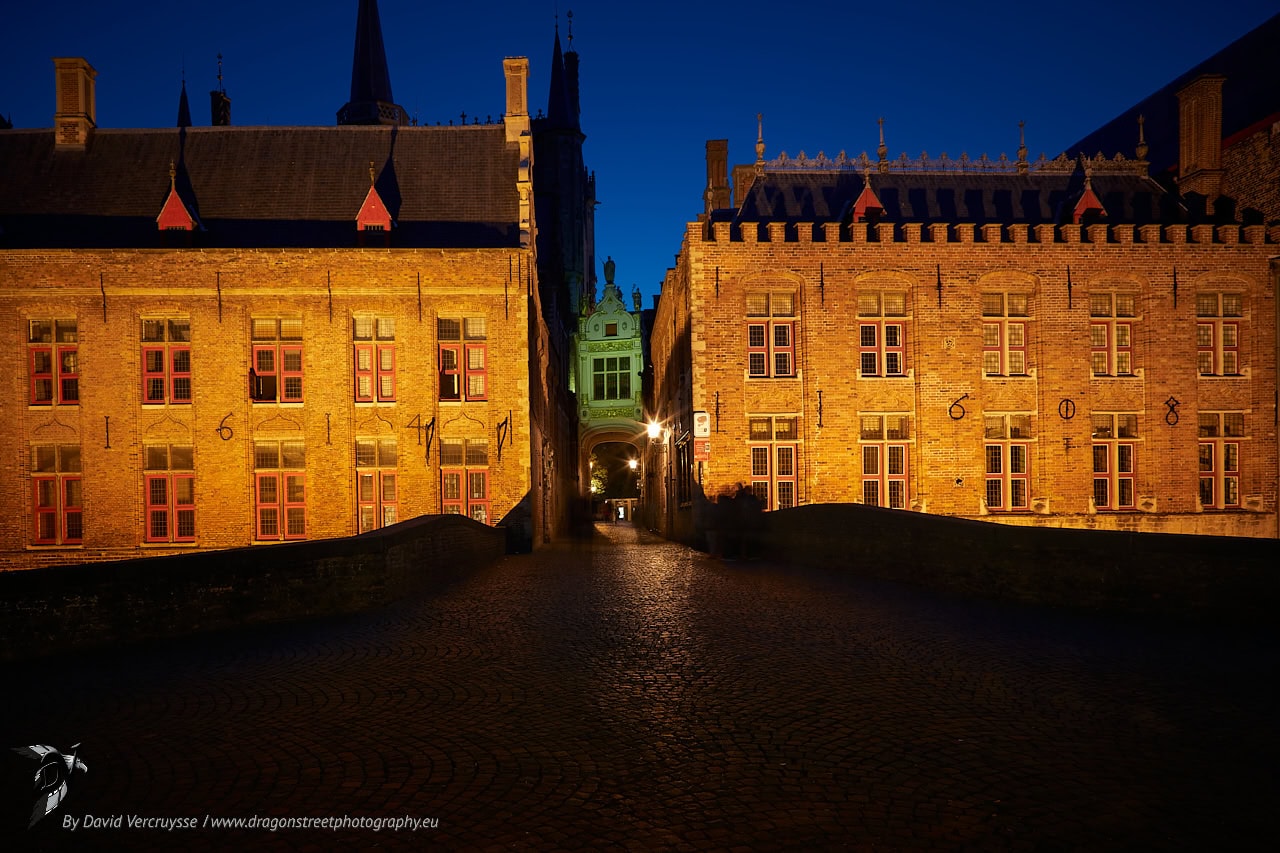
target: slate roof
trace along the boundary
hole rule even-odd
[[[155,222],[170,189],[169,162],[176,163],[178,193],[206,230],[192,235],[195,247],[341,247],[357,245],[355,218],[369,189],[369,163],[373,160],[378,191],[395,221],[390,240],[392,247],[471,248],[519,246],[518,149],[505,143],[505,128],[500,124],[457,127],[215,127],[95,131],[86,151],[55,151],[53,129],[0,132],[0,247],[152,247],[166,244]]]
[[[1134,151],[1138,137],[1137,116],[1145,116],[1144,133],[1149,146],[1148,158],[1153,175],[1176,169],[1179,157],[1179,109],[1177,92],[1202,75],[1219,74],[1227,78],[1223,87],[1222,133],[1225,140],[1263,121],[1280,119],[1280,62],[1275,58],[1280,39],[1280,17],[1279,13],[1206,60],[1198,64],[1111,121],[1065,148],[1068,157],[1081,153],[1092,156],[1099,152]]]
[[[1074,206],[1084,192],[1084,171],[1078,167],[1074,172],[1043,174],[961,172],[871,173],[871,186],[883,207],[881,222],[1034,224],[1071,222]],[[739,210],[718,212],[712,219],[731,219],[740,222],[847,222],[867,179],[855,171],[766,171],[752,183]],[[1184,216],[1175,199],[1150,178],[1135,174],[1094,174],[1091,187],[1107,210],[1106,222],[1140,224],[1178,220]]]

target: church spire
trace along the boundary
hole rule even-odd
[[[342,125],[409,125],[407,112],[394,102],[376,0],[359,0],[350,94],[350,101],[337,113],[337,124]]]
[[[182,82],[179,102],[176,126],[180,128],[191,127],[192,123],[187,93],[185,87],[185,75]]]
[[[550,87],[547,112],[548,126],[555,128],[565,128],[574,126],[571,112],[568,86],[566,81],[565,68],[557,22],[555,29],[554,44],[550,80]]]

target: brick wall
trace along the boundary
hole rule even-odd
[[[1179,620],[1272,626],[1280,598],[1280,542],[1266,539],[1020,528],[867,507],[831,504],[810,506],[770,514],[759,542],[764,553],[780,559],[858,576],[904,582],[957,595],[1102,612],[1140,614]]]
[[[798,417],[798,503],[854,502],[862,499],[860,415],[885,411],[910,415],[907,509],[1027,525],[1271,537],[1277,536],[1276,353],[1275,277],[1269,261],[1277,246],[1262,227],[1042,226],[1038,230],[935,226],[930,234],[918,224],[815,228],[803,223],[796,228],[717,225],[690,224],[677,266],[668,276],[654,323],[653,348],[658,406],[677,416],[683,396],[681,359],[691,359],[691,409],[720,413],[712,428],[711,458],[695,474],[706,494],[751,478],[749,417],[776,414]],[[984,414],[1030,413],[1030,506],[1027,512],[1001,513],[984,504]],[[749,379],[746,361],[746,293],[761,290],[792,291],[796,297],[796,377]],[[1125,512],[1098,511],[1093,505],[1093,412],[1137,413],[1136,509]],[[1199,412],[1244,412],[1246,435],[1241,442],[1241,510],[1203,511],[1199,504]],[[905,377],[858,377],[858,294],[878,290],[906,293]],[[1030,299],[1026,377],[984,376],[981,294],[1024,292]],[[1239,376],[1200,377],[1197,368],[1197,293],[1235,292],[1243,298]],[[1139,313],[1133,321],[1133,377],[1093,377],[1090,367],[1090,294],[1133,294]]]
[[[90,647],[177,636],[320,615],[355,612],[383,605],[412,592],[446,583],[475,567],[499,558],[505,549],[503,532],[457,516],[426,516],[359,536],[100,564],[53,567],[0,574],[0,657],[13,660]]]
[[[357,533],[354,448],[356,438],[394,438],[397,443],[398,519],[442,511],[439,443],[442,438],[487,439],[491,522],[504,517],[531,489],[530,329],[541,326],[529,317],[530,252],[526,250],[16,250],[0,252],[0,313],[12,319],[1,327],[0,417],[7,440],[0,467],[0,569],[236,547],[254,542],[254,441],[302,440],[306,449],[306,537],[338,537]],[[73,444],[81,448],[84,534],[81,546],[49,549],[33,547],[31,447],[44,444]],[[187,546],[144,543],[143,453],[150,444],[190,445],[194,453],[196,540]],[[252,318],[301,317],[304,401],[300,404],[255,404],[248,399]],[[78,328],[80,404],[54,407],[29,405],[28,320],[74,318]],[[180,317],[191,321],[192,401],[187,405],[143,405],[140,321],[158,317]],[[455,403],[439,401],[436,320],[438,316],[487,318],[488,401]],[[352,318],[358,314],[395,318],[396,401],[377,405],[355,402]],[[498,424],[507,423],[499,459]],[[423,427],[435,420],[430,448]]]

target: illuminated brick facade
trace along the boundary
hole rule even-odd
[[[0,463],[0,570],[359,534],[425,513],[461,513],[488,524],[510,522],[512,543],[544,542],[563,531],[574,490],[576,432],[566,386],[567,335],[543,313],[544,296],[564,300],[555,286],[540,287],[533,179],[535,130],[529,113],[526,58],[504,59],[506,109],[499,122],[416,128],[392,99],[375,4],[360,3],[352,100],[339,111],[337,127],[232,127],[214,98],[212,127],[191,127],[184,90],[176,129],[98,129],[94,70],[85,60],[56,60],[58,115],[79,115],[82,129],[5,130],[0,136],[0,343],[4,369],[0,406],[9,451]],[[542,236],[590,254],[582,234],[561,235],[552,221]]]
[[[1071,161],[1027,165],[1006,178],[949,171],[900,176],[866,165],[852,178],[836,164],[788,163],[783,159],[748,171],[753,186],[736,209],[688,226],[679,259],[665,280],[652,336],[656,414],[673,430],[665,451],[673,474],[659,516],[676,536],[692,536],[699,494],[713,496],[738,482],[755,489],[770,508],[820,502],[856,502],[1020,524],[1257,536],[1276,536],[1276,256],[1280,235],[1274,227],[1146,222],[1134,200],[1149,197],[1138,168],[1112,162],[1115,184],[1105,185],[1102,161],[1088,163],[1098,196],[1114,207],[1111,225],[1070,220],[1089,186]],[[849,213],[820,224],[790,216],[784,204],[757,216],[760,199],[786,197],[803,213],[844,193],[847,211],[869,180],[881,219],[874,224]],[[1027,203],[1012,222],[972,222],[999,206],[1002,180],[1015,181],[1023,197],[1056,198],[1065,221],[1024,222],[1037,212]],[[963,198],[972,221],[950,221],[924,198]],[[693,413],[708,413],[710,458],[696,459]]]
[[[530,260],[527,250],[441,251],[351,249],[316,251],[216,250],[0,251],[0,313],[11,319],[0,332],[0,347],[12,356],[0,412],[10,431],[10,452],[4,464],[2,551],[7,567],[234,546],[285,539],[345,536],[398,520],[453,508],[491,523],[506,514],[529,490],[531,433],[528,400],[528,302],[519,276]],[[34,402],[30,382],[30,329],[50,319],[74,332],[78,390],[75,401]],[[453,395],[439,355],[449,347],[449,320],[466,330],[472,351],[471,394]],[[31,483],[46,475],[79,478],[78,501],[55,493],[53,536],[40,540]],[[45,446],[79,448],[74,472],[49,471],[36,452]],[[195,498],[187,510],[179,503],[174,477],[191,479]],[[372,349],[373,394],[361,382],[365,349]],[[65,516],[79,511],[76,536],[68,536]],[[189,393],[171,391],[175,380],[189,383]],[[276,389],[262,383],[278,367]],[[465,451],[461,459],[449,458],[453,446]]]

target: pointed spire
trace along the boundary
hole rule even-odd
[[[888,167],[887,154],[888,150],[885,142],[884,131],[884,117],[878,118],[879,132],[879,143],[877,148],[877,152],[880,172],[888,172]]]
[[[1136,151],[1137,159],[1141,161],[1146,161],[1149,149],[1145,139],[1144,129],[1145,119],[1144,115],[1140,114],[1137,118],[1139,137]]]
[[[339,111],[337,124],[342,125],[409,125],[407,112],[394,102],[376,0],[359,0],[349,102]]]
[[[185,75],[184,75],[181,88],[179,102],[176,126],[180,128],[191,127],[192,123],[187,92],[185,88]]]
[[[757,157],[756,164],[761,166],[764,162],[765,144],[763,138],[763,113],[757,113],[758,129],[758,136],[755,147]]]
[[[1017,150],[1017,172],[1020,174],[1025,174],[1029,172],[1028,151],[1025,142],[1025,121],[1019,121],[1020,144]]]
[[[572,115],[570,107],[568,86],[566,80],[564,57],[562,53],[557,21],[555,30],[547,113],[548,126],[562,128],[572,126]]]

